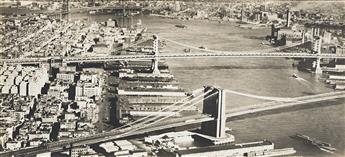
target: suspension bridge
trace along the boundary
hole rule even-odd
[[[0,59],[0,63],[15,64],[36,64],[53,62],[56,63],[99,63],[119,61],[127,60],[168,59],[174,59],[178,58],[182,59],[195,58],[311,58],[320,59],[324,58],[331,59],[345,59],[345,55],[334,54],[324,53],[294,53],[280,52],[283,50],[303,45],[305,43],[297,43],[287,46],[257,50],[247,51],[229,51],[211,50],[199,48],[191,45],[165,38],[161,38],[167,41],[176,44],[183,47],[191,48],[196,50],[196,52],[190,53],[173,53],[169,52],[165,53],[158,53],[158,38],[156,45],[152,46],[157,50],[153,52],[154,55],[125,55],[103,56],[98,56],[76,57],[67,57],[57,56],[49,57],[27,58],[5,59]],[[34,35],[30,35],[31,38]],[[24,39],[27,40],[29,37]]]
[[[28,58],[4,59],[0,59],[0,64],[40,64],[49,64],[50,68],[52,64],[91,63],[103,63],[119,61],[138,60],[153,60],[153,65],[154,72],[158,70],[158,59],[179,59],[202,58],[297,58],[302,59],[307,58],[311,58],[316,60],[315,69],[316,73],[323,73],[320,65],[323,58],[330,59],[345,59],[345,55],[324,53],[316,52],[318,53],[312,53],[276,52],[293,47],[299,46],[303,44],[296,44],[289,46],[284,46],[277,48],[273,48],[260,50],[246,51],[230,51],[208,50],[202,49],[189,45],[177,42],[169,39],[164,40],[177,44],[181,46],[192,48],[197,50],[199,52],[187,53],[159,53],[159,47],[158,37],[154,40],[153,49],[153,55],[125,55],[103,56],[72,57],[52,56],[54,57]]]
[[[47,63],[51,61],[55,62],[70,63],[87,63],[98,62],[100,63],[105,62],[109,62],[125,60],[138,60],[153,59],[157,58],[162,59],[174,59],[179,58],[183,59],[194,58],[318,58],[341,59],[345,59],[345,55],[329,54],[322,54],[300,53],[296,53],[276,52],[284,49],[293,47],[298,46],[298,44],[288,47],[285,46],[280,48],[274,48],[261,50],[247,51],[229,51],[207,50],[203,50],[189,45],[183,44],[187,47],[194,48],[205,52],[181,53],[167,53],[161,54],[163,53],[152,55],[128,55],[106,56],[99,56],[77,57],[58,57],[60,56],[52,57],[28,58],[6,59],[0,59],[0,63],[15,64],[32,64]]]
[[[160,112],[168,111],[181,112],[184,110],[201,103],[203,104],[203,108],[207,107],[218,108],[221,106],[231,106],[231,100],[229,105],[225,101],[225,94],[233,94],[262,100],[271,101],[265,103],[235,108],[225,111],[224,107],[218,110],[224,117],[220,117],[215,114],[210,114],[210,108],[207,113],[204,109],[202,114],[193,115],[176,118],[169,118],[174,116],[174,113],[163,116],[151,115],[138,119],[120,127],[107,132],[92,135],[84,137],[75,138],[54,142],[50,142],[37,147],[31,147],[10,151],[0,152],[0,156],[24,156],[33,155],[46,152],[58,152],[75,146],[86,145],[90,145],[103,142],[145,134],[166,129],[179,127],[188,125],[208,123],[212,122],[216,123],[220,120],[224,121],[225,118],[230,118],[279,109],[305,105],[314,105],[311,103],[341,98],[345,98],[345,91],[341,92],[334,92],[312,95],[290,98],[292,97],[283,97],[263,96],[226,89],[222,89],[210,86],[205,86],[204,88],[198,89],[192,92],[190,96],[166,107],[160,110]]]

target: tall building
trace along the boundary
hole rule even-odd
[[[28,86],[28,82],[22,81],[19,86],[19,95],[22,96],[26,96],[28,95],[27,91],[28,93],[28,88],[27,90]]]
[[[315,36],[312,43],[312,48],[313,52],[317,53],[321,53],[321,42],[322,42],[320,37],[319,36]]]
[[[74,82],[74,77],[75,77],[73,72],[69,73],[58,73],[56,76],[57,79],[63,81],[71,83]]]
[[[272,24],[271,27],[271,34],[270,39],[271,37],[271,42],[276,43],[278,39],[278,33],[280,29],[281,28],[276,28],[274,24]]]
[[[203,90],[207,93],[210,89],[212,91],[211,92],[205,95],[205,98],[203,104],[203,114],[207,114],[212,116],[210,117],[214,117],[214,120],[206,122],[201,123],[201,130],[205,135],[212,136],[218,138],[222,138],[226,137],[225,130],[226,117],[225,114],[225,95],[224,90],[211,87],[207,87]]]

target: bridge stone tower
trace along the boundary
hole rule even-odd
[[[210,90],[212,91],[204,96],[205,98],[209,96],[211,96],[209,98],[205,99],[204,98],[203,107],[203,114],[207,114],[214,118],[214,120],[201,123],[201,131],[203,134],[217,138],[226,138],[225,129],[226,118],[225,113],[225,92],[221,89],[216,88],[208,86],[206,86],[204,90],[204,92],[208,92]],[[216,95],[211,95],[214,94]]]
[[[154,59],[152,61],[152,73],[155,74],[160,74],[160,72],[158,68],[159,60],[158,56],[159,54],[159,39],[157,35],[153,35],[153,51]]]
[[[321,48],[322,40],[320,36],[315,36],[312,43],[312,51],[318,55],[322,54],[321,53]],[[322,73],[321,66],[320,67],[321,62],[321,58],[319,57],[317,57],[315,63],[314,68],[315,66],[315,73],[320,74]],[[319,33],[319,31],[316,32]]]
[[[67,15],[68,21],[70,20],[69,11],[69,0],[62,0],[62,6],[60,16],[60,21],[64,15]]]

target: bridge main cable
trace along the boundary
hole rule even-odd
[[[238,52],[232,51],[234,52],[226,51],[216,50],[204,49],[194,46],[193,46],[183,43],[170,39],[161,37],[161,39],[163,39],[172,43],[185,47],[189,48],[206,52],[217,53],[240,53],[244,51],[236,51]],[[300,44],[299,42],[299,44],[295,44],[290,46],[283,46],[271,48],[258,50],[246,51],[247,52],[260,52],[264,53],[263,52],[267,53],[270,52],[274,52],[278,50],[282,50],[288,48],[294,47],[302,44]]]
[[[147,116],[141,118],[137,120],[133,121],[118,128],[112,130],[110,131],[115,131],[123,128],[128,126],[132,126],[137,123],[147,119],[153,116],[157,116],[157,115],[152,113]],[[185,101],[193,97],[193,95],[191,95],[183,99],[179,100],[179,101],[172,104],[163,108],[164,109],[159,110],[159,112],[163,112],[164,111],[172,108],[181,103],[186,103]],[[196,94],[200,93],[203,89],[201,88],[199,89],[197,89],[193,91],[193,94]],[[187,102],[189,102],[188,100]]]
[[[179,110],[177,109],[181,109],[185,109],[184,105],[185,107],[186,105],[190,107],[191,106],[197,103],[188,104],[190,103],[196,99],[198,99],[202,97],[211,92],[211,90],[210,90],[206,92],[186,102],[178,106],[172,106],[175,107],[171,110],[174,111],[178,110],[176,113],[178,113],[182,111]],[[151,123],[153,121],[157,120],[162,119],[167,116],[161,116],[157,115],[157,116],[150,118],[146,120],[145,121],[138,124],[134,125],[134,129],[136,127],[140,127],[142,125],[146,125],[144,124]],[[174,115],[175,114],[174,112],[167,115],[169,117]],[[131,130],[133,129],[132,127]],[[201,100],[203,100],[202,98]]]
[[[173,114],[171,114],[169,115],[159,119],[158,120],[153,122],[140,127],[129,131],[129,132],[124,133],[122,136],[126,135],[139,130],[143,128],[147,128],[147,127],[155,124],[173,116]],[[219,93],[217,92],[214,93],[207,96],[203,99],[198,100],[198,101],[193,103],[186,106],[184,106],[177,111],[178,113],[184,110],[185,109],[186,109],[199,103]],[[203,95],[205,95],[211,92],[211,90],[208,90],[210,91],[204,93]],[[181,107],[180,105],[179,107]]]
[[[226,89],[227,90],[223,90],[227,93],[229,93],[243,96],[252,98],[265,100],[278,101],[290,102],[294,100],[293,98],[275,97],[266,96],[262,96],[246,93],[240,92],[232,90]]]

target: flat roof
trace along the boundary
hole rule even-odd
[[[176,151],[176,153],[181,155],[186,154],[202,153],[218,151],[226,150],[231,149],[245,148],[259,146],[270,145],[274,144],[271,142],[266,140],[264,141],[249,143],[239,144],[231,145],[233,144],[220,145],[212,146],[197,148],[193,149],[183,150]]]

